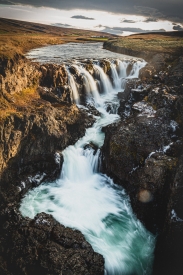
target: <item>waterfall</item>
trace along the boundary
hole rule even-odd
[[[105,259],[105,267],[107,275],[150,275],[151,269],[155,239],[153,235],[147,231],[133,213],[131,208],[129,199],[123,188],[115,184],[111,178],[105,175],[100,172],[100,148],[103,144],[105,136],[101,128],[120,119],[114,109],[109,113],[107,111],[109,104],[117,105],[117,90],[125,76],[125,62],[120,62],[118,68],[118,73],[112,65],[114,89],[103,71],[98,65],[94,65],[95,70],[99,71],[101,88],[105,90],[100,95],[95,80],[81,65],[74,65],[83,77],[86,90],[90,97],[93,96],[96,109],[102,114],[97,117],[94,125],[86,130],[85,136],[77,141],[75,145],[68,146],[63,152],[64,161],[60,178],[54,182],[46,183],[30,191],[21,202],[20,210],[23,215],[32,218],[38,213],[42,212],[51,213],[58,221],[66,226],[80,230],[84,235],[86,239],[92,246],[95,251],[103,255]],[[145,63],[138,61],[134,64],[130,78],[136,77],[140,69]],[[95,152],[91,147],[92,143],[96,148]]]
[[[138,78],[140,69],[144,67],[146,64],[146,62],[144,61],[137,61],[135,62],[134,62],[130,75],[129,74],[128,78]]]
[[[110,81],[108,76],[106,75],[101,67],[97,65],[94,65],[95,72],[96,71],[97,71],[99,75],[100,79],[100,85],[102,92],[107,94],[108,92],[109,94],[112,89],[112,85]]]
[[[118,65],[117,69],[119,77],[121,80],[121,87],[123,91],[125,88],[126,81],[127,75],[127,68],[129,64],[129,60],[127,63],[127,61],[123,61],[123,62],[119,60],[118,61]]]
[[[111,69],[111,73],[113,81],[113,84],[114,88],[120,91],[121,87],[121,80],[118,75],[116,68],[116,67],[112,62],[110,65]]]
[[[72,97],[74,98],[72,98],[75,103],[78,104],[80,103],[78,90],[76,86],[76,84],[73,77],[71,73],[70,74],[68,70],[67,69],[69,80],[69,84],[71,88],[72,92]]]
[[[126,78],[127,76],[127,69],[129,62],[124,62],[123,60],[123,62],[119,60],[118,61],[118,74],[120,78]]]
[[[99,93],[96,82],[95,81],[91,75],[86,69],[82,67],[78,67],[80,72],[81,72],[82,75],[83,73],[84,78],[87,91],[88,94],[93,95],[94,100],[97,104],[98,103],[100,102],[100,98]]]

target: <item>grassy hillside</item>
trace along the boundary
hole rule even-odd
[[[121,48],[139,52],[144,51],[142,52],[159,53],[166,53],[175,54],[179,55],[179,54],[183,53],[183,31],[173,31],[175,32],[155,33],[149,33],[137,34],[126,37],[121,37],[117,39],[114,39],[106,43],[106,44]]]
[[[73,41],[77,41],[77,42],[85,40],[96,41],[103,41],[114,36],[106,33],[93,31],[76,29],[68,28],[64,28],[53,26],[35,23],[26,22],[22,21],[8,19],[0,18],[0,57],[4,56],[5,57],[12,57],[16,53],[22,54],[33,48],[50,44],[50,45],[55,44],[60,44]],[[100,36],[104,36],[107,38],[100,38]],[[97,38],[93,38],[94,35]]]

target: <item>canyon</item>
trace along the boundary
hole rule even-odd
[[[26,274],[60,274],[60,270],[65,274],[104,274],[104,259],[100,254],[96,253],[78,230],[73,230],[58,223],[50,214],[42,213],[37,214],[33,219],[22,216],[19,210],[20,202],[27,192],[33,188],[40,186],[42,182],[50,182],[59,178],[61,169],[64,162],[63,152],[66,147],[74,144],[85,135],[85,131],[95,123],[100,112],[95,105],[87,102],[87,89],[91,91],[93,97],[97,96],[92,88],[88,88],[83,75],[96,76],[96,66],[100,67],[114,86],[115,75],[112,68],[119,68],[119,63],[102,59],[95,62],[81,60],[86,72],[82,71],[78,64],[71,64],[68,71],[65,65],[31,62],[19,53],[12,58],[0,58],[1,115],[0,130],[1,135],[0,154],[1,165],[0,170],[0,208],[1,232],[0,270],[3,275]],[[133,79],[129,77],[133,69],[135,62],[126,62],[125,70],[127,79],[123,91],[120,86],[117,96],[119,103],[117,110],[120,119],[107,126],[103,125],[102,130],[105,135],[104,144],[101,149],[101,171],[111,177],[116,183],[125,188],[130,197],[132,208],[138,219],[154,234],[158,234],[154,260],[153,274],[181,274],[183,269],[181,260],[182,240],[182,199],[181,201],[183,154],[182,150],[183,104],[183,60],[180,55],[176,56],[169,54],[157,53],[148,59],[148,64],[139,70],[139,78]],[[95,153],[99,146],[89,141],[88,145]],[[78,95],[73,93],[72,76],[76,83]],[[109,113],[114,113],[113,106],[109,104],[107,108]],[[106,45],[109,50],[115,50],[111,42]],[[134,52],[135,56],[146,58],[142,53]],[[74,103],[84,104],[87,109],[79,107]],[[103,78],[100,74],[98,81]],[[128,53],[120,49],[123,54]],[[108,88],[103,86],[103,91]]]

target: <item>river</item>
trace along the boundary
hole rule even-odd
[[[28,192],[21,202],[20,210],[23,215],[32,218],[38,213],[43,212],[51,214],[62,224],[81,231],[84,235],[86,239],[92,246],[95,251],[103,255],[105,259],[105,269],[106,275],[147,275],[151,274],[153,259],[153,255],[155,244],[155,237],[149,232],[143,226],[133,213],[128,196],[123,188],[115,184],[112,179],[106,175],[101,173],[100,166],[100,149],[103,144],[105,136],[102,131],[102,127],[119,120],[117,109],[119,104],[117,94],[124,90],[125,83],[127,78],[134,78],[138,77],[139,70],[146,64],[143,60],[133,59],[133,65],[130,73],[127,77],[127,67],[133,58],[113,53],[102,49],[101,43],[93,43],[83,44],[71,43],[71,44],[55,46],[49,46],[31,51],[28,56],[40,62],[55,62],[53,63],[65,62],[68,72],[70,76],[69,83],[72,89],[73,96],[73,100],[81,108],[80,100],[74,77],[69,71],[69,62],[83,76],[85,85],[85,91],[87,95],[87,101],[94,106],[99,112],[101,116],[96,116],[96,121],[92,127],[87,129],[84,137],[77,141],[75,145],[67,147],[62,153],[64,157],[64,161],[59,179],[53,182],[45,183],[34,189]],[[99,58],[108,58],[111,68],[112,82],[100,66]],[[95,73],[95,78],[85,69],[82,63],[82,59],[91,59]],[[99,149],[94,149],[88,145],[92,143]]]

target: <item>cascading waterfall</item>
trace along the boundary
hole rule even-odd
[[[147,275],[151,274],[151,269],[155,239],[153,235],[148,232],[136,218],[132,211],[128,197],[123,188],[118,186],[108,177],[100,172],[100,149],[93,150],[88,144],[93,144],[99,149],[103,144],[105,136],[101,129],[105,126],[118,120],[119,116],[115,113],[111,113],[107,112],[109,104],[114,103],[118,104],[117,95],[118,91],[118,84],[114,83],[114,87],[107,82],[106,86],[101,84],[107,79],[96,64],[95,68],[100,74],[100,83],[102,88],[106,89],[104,93],[99,94],[95,81],[91,75],[81,66],[77,66],[78,71],[82,74],[85,79],[89,95],[93,94],[95,106],[102,115],[97,117],[95,124],[90,128],[87,129],[84,137],[77,141],[75,145],[67,147],[63,152],[64,160],[60,178],[57,181],[43,184],[28,193],[22,201],[20,209],[23,215],[32,218],[38,213],[43,212],[51,214],[61,223],[67,226],[80,230],[91,244],[95,251],[103,255],[105,259],[105,267],[107,275]],[[125,69],[126,63],[123,67],[120,62],[118,68],[119,72],[112,80],[122,82],[125,75]],[[133,67],[133,71],[131,77],[136,77],[144,63],[142,62]],[[119,71],[121,67],[123,72]]]
[[[102,93],[106,93],[106,94],[111,92],[112,88],[112,85],[110,81],[108,76],[106,75],[101,67],[97,65],[94,65],[95,73],[96,71],[99,75],[100,86],[101,88]]]
[[[129,64],[129,61],[124,62],[123,60],[123,62],[120,60],[118,60],[118,64],[117,69],[119,77],[121,80],[121,86],[124,90],[125,87],[127,74],[127,68]]]
[[[111,69],[111,73],[113,81],[113,84],[114,88],[119,90],[121,87],[121,83],[122,85],[121,80],[122,79],[120,79],[116,69],[116,67],[112,62],[110,65]]]
[[[144,62],[140,61],[135,61],[137,62],[134,62],[130,75],[129,74],[128,78],[138,78],[140,69],[144,67],[146,64],[145,60]]]
[[[127,68],[129,64],[129,61],[127,62],[128,61],[124,62],[123,60],[123,62],[120,60],[119,59],[117,63],[118,63],[117,69],[118,71],[119,78],[126,78],[127,76]]]
[[[70,85],[72,91],[72,95],[73,103],[74,101],[77,105],[78,104],[80,103],[78,90],[76,84],[72,75],[72,73],[71,75],[67,69],[69,81],[69,85]]]
[[[84,78],[87,91],[88,94],[93,95],[93,97],[96,103],[99,103],[100,102],[100,98],[99,93],[96,82],[95,81],[91,75],[85,68],[81,67],[77,66],[79,67],[77,67],[81,74],[83,74]]]

